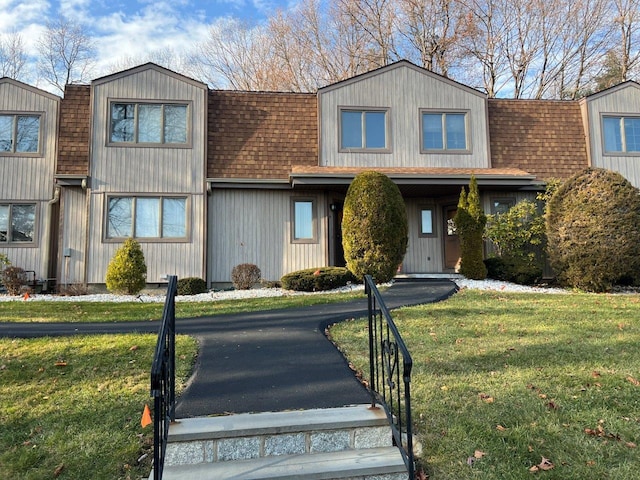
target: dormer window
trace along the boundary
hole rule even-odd
[[[375,151],[388,151],[389,146],[388,109],[348,109],[344,108],[340,110],[340,151],[364,151],[368,152]]]
[[[188,120],[188,105],[176,103],[135,103],[113,102],[110,109],[110,129],[109,136],[111,144],[169,145],[174,146],[187,144]]]
[[[469,150],[467,116],[467,112],[444,112],[425,110],[421,110],[421,123],[422,139],[421,150],[424,152],[465,152]]]
[[[608,116],[603,116],[602,124],[603,128],[604,149],[605,153],[632,153],[636,154],[640,152],[640,116]]]
[[[40,115],[26,114],[0,114],[0,155],[8,154],[35,154],[39,152],[40,136]]]

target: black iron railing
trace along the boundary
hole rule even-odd
[[[153,361],[151,373],[151,395],[154,399],[154,453],[153,464],[154,480],[162,479],[169,426],[175,419],[175,298],[177,291],[177,276],[169,276],[167,293],[165,301],[163,314]]]
[[[368,297],[369,344],[370,360],[370,378],[369,388],[372,398],[372,407],[379,403],[383,406],[389,418],[394,438],[394,443],[399,447],[408,470],[410,480],[414,480],[415,468],[413,450],[413,442],[410,389],[412,362],[411,356],[371,276],[364,275],[365,291]]]

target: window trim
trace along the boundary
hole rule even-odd
[[[510,205],[509,209],[515,206],[517,202],[515,197],[505,197],[497,196],[495,197],[490,197],[490,214],[495,215],[501,213],[496,211],[494,203],[498,202],[507,204],[511,204]]]
[[[467,155],[472,153],[472,141],[470,133],[470,110],[452,109],[443,109],[421,108],[419,110],[419,131],[420,153],[423,154],[433,154],[458,155],[462,154]],[[443,121],[447,114],[464,114],[465,137],[466,149],[448,149],[446,146],[446,130],[443,123],[443,128],[442,132],[443,136],[443,149],[426,149],[424,143],[424,114],[439,114],[443,116]]]
[[[318,244],[318,221],[317,206],[318,202],[316,197],[292,196],[294,197],[290,197],[290,243],[295,244]],[[312,238],[296,238],[295,235],[296,226],[295,217],[295,207],[297,202],[311,202],[312,206]]]
[[[421,204],[423,205],[418,205],[418,236],[421,238],[430,238],[437,237],[438,233],[437,231],[436,210],[434,205]],[[423,233],[423,211],[431,211],[431,233]]]
[[[151,148],[171,148],[188,149],[193,148],[192,130],[193,120],[193,100],[174,100],[134,99],[108,98],[107,103],[106,146],[112,147]],[[187,110],[186,115],[186,143],[156,143],[146,142],[142,143],[138,142],[138,105],[159,105],[163,107],[169,105],[175,105],[186,106]],[[116,142],[112,141],[112,108],[114,104],[131,104],[135,105],[135,109],[134,124],[135,124],[134,135],[135,140],[131,142]],[[164,135],[164,114],[162,117],[161,134]]]
[[[33,239],[32,241],[24,242],[7,240],[6,242],[0,242],[0,248],[32,248],[38,246],[39,234],[39,202],[31,201],[26,201],[14,200],[12,201],[0,201],[0,205],[8,205],[10,208],[8,229],[11,225],[11,210],[14,205],[29,205],[34,207],[34,224]]]
[[[391,107],[370,107],[348,106],[338,106],[338,153],[392,153],[391,144],[392,134],[390,118]],[[342,116],[342,112],[358,112],[363,115],[369,112],[385,114],[385,148],[369,148],[365,147],[355,148],[343,148],[342,143],[343,139]],[[361,121],[361,138],[363,144],[366,137],[365,123]]]
[[[16,117],[21,116],[29,116],[38,117],[39,121],[38,132],[38,149],[34,152],[16,152],[15,147],[16,141],[13,142],[14,151],[0,151],[0,157],[4,156],[19,157],[40,157],[44,156],[43,142],[44,138],[43,134],[45,114],[45,111],[21,111],[9,110],[7,111],[0,111],[0,115],[12,116]],[[12,135],[12,141],[15,140],[16,130],[16,123],[14,119],[14,125]]]
[[[140,243],[190,243],[192,234],[191,223],[191,195],[178,193],[174,194],[154,194],[150,193],[140,194],[104,194],[103,235],[103,243],[119,243],[128,238],[133,238]],[[135,237],[136,210],[136,200],[139,198],[155,198],[160,199],[160,210],[159,219],[162,220],[163,199],[185,199],[185,237]],[[108,237],[109,225],[109,201],[114,198],[126,198],[133,199],[132,214],[131,224],[132,234],[130,237]],[[162,229],[162,222],[159,227]]]
[[[640,156],[640,151],[627,151],[626,132],[624,128],[621,128],[622,151],[606,150],[605,133],[605,118],[613,118],[618,119],[621,123],[626,118],[640,119],[640,114],[632,113],[604,113],[600,112],[600,122],[601,144],[602,152],[603,156],[635,157]]]

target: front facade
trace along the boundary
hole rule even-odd
[[[16,265],[35,272],[38,278],[53,278],[58,285],[103,285],[108,263],[124,238],[134,237],[141,243],[148,266],[148,284],[162,283],[165,274],[206,278],[209,285],[229,283],[232,267],[242,263],[257,264],[265,280],[278,280],[282,275],[299,269],[344,264],[340,227],[344,198],[350,182],[360,172],[373,169],[386,174],[399,186],[406,203],[409,222],[409,242],[401,273],[410,274],[453,272],[459,259],[459,245],[452,222],[461,188],[476,176],[486,213],[500,212],[524,198],[533,198],[549,178],[566,178],[590,165],[619,171],[635,185],[640,187],[640,134],[640,87],[631,81],[579,101],[492,100],[472,89],[403,61],[319,90],[316,94],[217,91],[151,63],[93,81],[91,85],[68,85],[63,100],[6,78],[0,81],[0,122],[25,125],[39,121],[37,146],[21,147],[15,125],[10,136],[0,125],[0,142],[8,142],[1,164],[0,227],[32,221],[32,229],[24,238],[6,228],[0,249]],[[28,190],[16,187],[28,181]]]

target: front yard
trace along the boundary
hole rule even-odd
[[[413,356],[412,401],[417,434],[422,447],[420,462],[430,480],[455,479],[523,479],[537,476],[548,479],[636,479],[640,470],[640,458],[637,447],[640,442],[640,296],[572,294],[561,295],[504,293],[464,290],[445,302],[399,310],[391,313]],[[358,320],[333,326],[330,333],[352,362],[366,372],[366,320]]]

